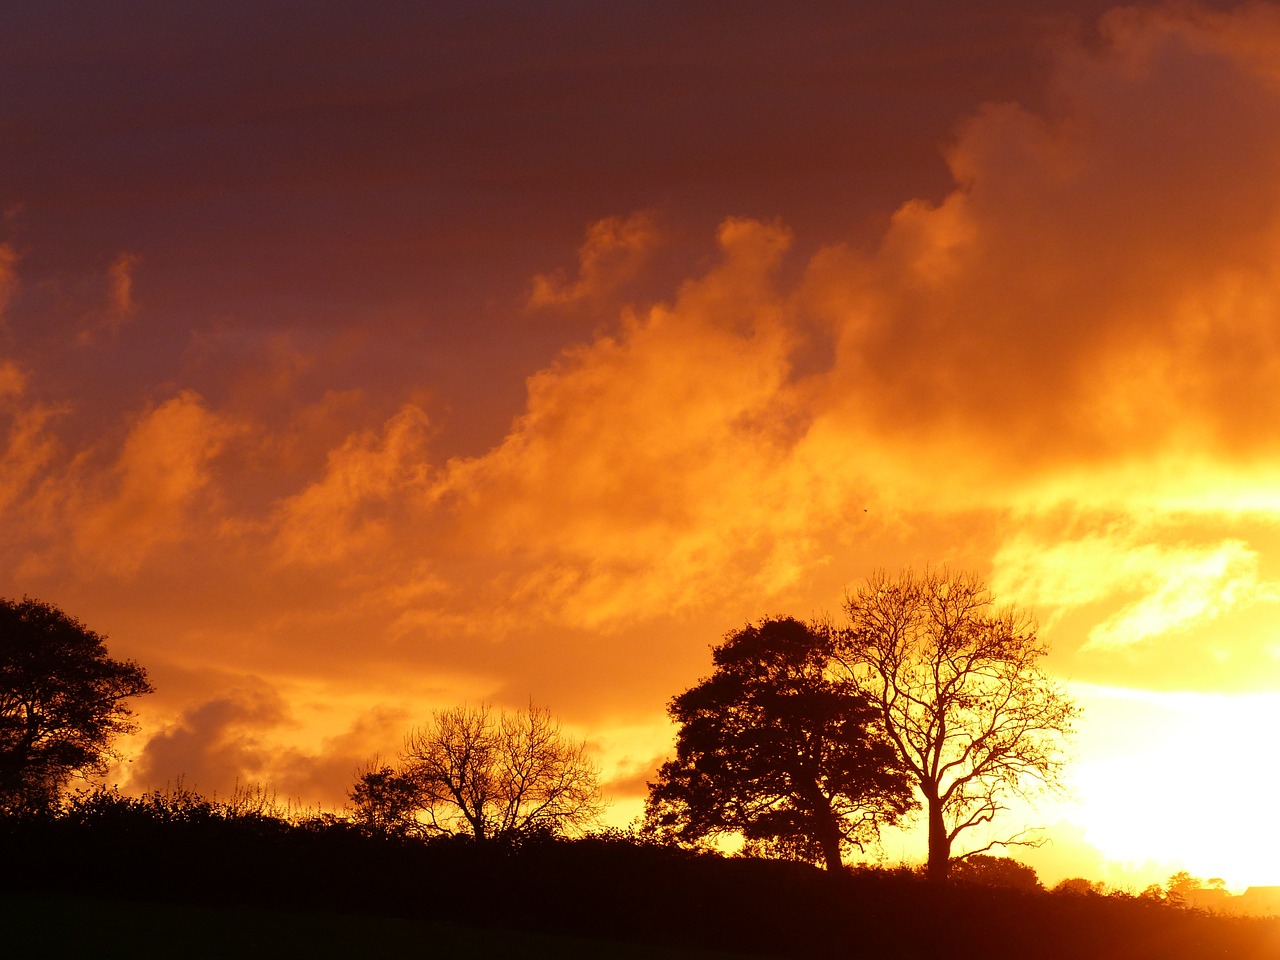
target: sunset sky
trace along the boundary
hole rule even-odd
[[[646,781],[673,747],[664,705],[710,670],[709,646],[745,622],[776,615],[840,617],[843,595],[876,569],[949,565],[985,576],[999,597],[1033,612],[1053,650],[1047,667],[1082,704],[1068,794],[1025,813],[1053,842],[1020,854],[1048,882],[1079,875],[1140,888],[1181,868],[1242,887],[1280,882],[1280,831],[1275,822],[1280,705],[1280,4],[1121,6],[1081,0],[994,0],[978,8],[942,0],[768,3],[310,3],[18,1],[0,39],[0,596],[38,596],[72,613],[147,668],[158,692],[136,704],[143,725],[115,779],[128,791],[184,781],[208,793],[260,782],[301,803],[339,807],[361,761],[396,752],[407,729],[454,703],[545,704],[596,751],[619,825],[639,813]],[[886,837],[886,858],[924,859],[914,835]]]

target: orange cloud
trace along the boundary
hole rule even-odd
[[[129,773],[132,782],[139,790],[158,789],[181,783],[188,788],[210,795],[216,792],[226,798],[238,781],[242,787],[260,781],[267,770],[274,766],[274,756],[264,741],[266,735],[289,719],[286,706],[275,692],[258,685],[254,688],[233,690],[226,695],[188,708],[173,722],[150,737],[137,756]]]
[[[1273,482],[1269,374],[1280,284],[1270,252],[1279,240],[1280,97],[1254,54],[1201,35],[1217,21],[1130,12],[1106,21],[1101,51],[1060,50],[1047,114],[1008,104],[988,106],[962,128],[949,156],[956,188],[942,201],[904,203],[877,248],[820,250],[793,289],[778,279],[791,239],[781,227],[731,219],[720,229],[721,263],[684,283],[673,300],[628,312],[617,331],[565,351],[555,365],[530,378],[528,406],[505,441],[486,454],[431,468],[421,448],[383,448],[372,436],[335,454],[326,479],[288,503],[280,546],[293,556],[341,557],[347,548],[412,536],[436,555],[425,594],[389,575],[383,595],[418,596],[397,620],[402,629],[467,621],[467,596],[505,633],[545,619],[582,629],[619,629],[664,611],[706,609],[720,598],[752,596],[758,609],[829,567],[844,567],[850,580],[884,557],[873,552],[937,517],[975,511],[1026,519],[1066,503],[1116,514],[1242,475],[1231,454],[1242,442],[1255,458],[1250,490]],[[1186,575],[1103,617],[1096,646],[1113,647],[1217,618],[1221,593],[1239,581],[1234,563],[1217,579],[1184,556]],[[542,306],[579,299],[631,232],[617,221],[591,228],[577,283],[539,279]],[[395,534],[350,505],[384,497],[351,478],[390,460],[404,483],[393,497],[410,502]],[[798,360],[825,336],[833,347],[828,369]],[[1235,106],[1223,117],[1216,97],[1183,98],[1186,88],[1217,90]],[[1243,389],[1255,427],[1244,426],[1229,389]],[[1213,144],[1184,144],[1186,128],[1214,130]],[[1165,549],[1150,560],[1173,570],[1179,557]]]
[[[90,493],[73,490],[63,508],[72,524],[77,551],[87,562],[120,575],[134,574],[156,546],[193,539],[191,508],[211,483],[210,463],[238,430],[232,422],[209,411],[200,397],[191,391],[185,391],[142,414],[129,431],[114,466],[101,480],[103,489]]]
[[[141,258],[137,254],[125,252],[118,255],[107,271],[106,303],[97,309],[89,320],[88,325],[77,334],[76,341],[80,347],[92,346],[102,334],[117,335],[124,325],[132,320],[137,308],[133,295],[134,273]]]
[[[582,625],[597,626],[688,603],[731,584],[737,590],[747,581],[766,596],[793,575],[792,567],[809,548],[812,478],[791,472],[789,454],[806,429],[806,411],[790,379],[789,356],[796,344],[783,299],[774,291],[772,275],[791,240],[783,229],[746,221],[727,221],[719,231],[724,260],[704,277],[685,283],[674,303],[627,316],[620,333],[565,352],[555,366],[530,378],[528,408],[504,443],[482,457],[449,462],[435,494],[452,507],[468,536],[507,556],[512,598]]]
[[[993,582],[1000,596],[1049,613],[1054,620],[1074,608],[1116,599],[1123,605],[1092,628],[1084,648],[1116,648],[1158,639],[1171,632],[1183,632],[1203,626],[1240,606],[1276,598],[1275,589],[1259,581],[1259,553],[1238,539],[1206,544],[1139,542],[1132,535],[1090,534],[1080,539],[1045,542],[1023,536],[1006,542],[995,556]]]
[[[0,448],[0,511],[6,512],[30,495],[35,483],[44,473],[59,451],[59,444],[49,428],[58,411],[46,405],[27,401],[28,377],[15,362],[0,360],[0,423],[6,427]]]
[[[136,254],[122,253],[114,262],[109,271],[111,286],[111,313],[121,321],[131,315],[135,309],[133,297],[133,273],[140,259]]]
[[[562,271],[535,276],[528,304],[534,307],[564,306],[605,296],[638,276],[648,255],[660,239],[660,234],[652,213],[640,212],[627,218],[611,217],[597,221],[588,227],[585,239],[578,252],[579,261],[577,278],[570,282]]]
[[[276,547],[284,561],[313,564],[332,563],[385,548],[392,531],[388,515],[398,501],[421,495],[427,479],[426,446],[429,425],[425,413],[415,406],[407,406],[385,423],[380,435],[370,430],[349,438],[329,455],[324,478],[281,503],[277,511]]]
[[[1131,10],[1104,20],[1105,47],[1099,55],[1068,49],[1058,57],[1048,116],[1009,104],[988,106],[963,128],[949,158],[957,189],[938,205],[917,201],[902,207],[874,255],[829,249],[813,261],[809,295],[835,330],[838,354],[831,387],[845,419],[869,419],[898,458],[963,459],[967,480],[1004,493],[1033,477],[1049,478],[1063,468],[1111,467],[1189,453],[1208,459],[1242,449],[1273,457],[1280,337],[1280,280],[1274,255],[1280,231],[1280,90],[1261,64],[1259,33],[1280,36],[1273,16],[1253,17],[1253,42],[1242,47],[1220,18]]]
[[[16,269],[17,255],[12,246],[6,243],[0,243],[0,325],[4,321],[6,308],[17,287],[18,281]]]

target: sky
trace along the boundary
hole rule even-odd
[[[763,616],[840,617],[843,597],[876,570],[948,566],[984,576],[999,599],[1032,612],[1052,649],[1046,668],[1082,705],[1066,792],[1010,817],[1044,827],[1045,847],[1017,852],[1048,881],[1081,875],[1139,889],[1180,869],[1243,887],[1280,882],[1280,837],[1273,821],[1280,645],[1280,4],[1143,4],[997,0],[977,9],[943,2],[346,4],[17,2],[0,45],[0,595],[50,600],[108,637],[112,654],[142,662],[155,685],[114,780],[132,792],[181,781],[209,793],[260,782],[300,804],[340,807],[358,767],[443,706],[544,704],[595,752],[617,824],[639,814],[647,781],[674,746],[665,704],[710,671],[710,645]],[[886,858],[924,859],[919,833],[886,837]]]

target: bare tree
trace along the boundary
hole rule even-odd
[[[460,707],[435,712],[430,723],[408,735],[402,762],[402,773],[412,784],[428,830],[443,833],[469,832],[478,839],[507,837],[541,829],[554,834],[571,833],[595,824],[603,810],[597,768],[587,754],[584,742],[568,740],[548,710],[530,705],[527,709],[495,716],[487,705],[476,708]]]
[[[886,730],[922,793],[928,818],[928,875],[934,880],[946,880],[954,841],[964,831],[990,823],[1006,808],[1006,798],[1056,786],[1064,764],[1062,746],[1078,710],[1073,703],[1038,667],[1048,648],[1038,640],[1032,618],[1012,608],[997,608],[985,584],[973,575],[931,571],[918,576],[908,570],[895,579],[880,571],[844,602],[850,621],[837,656],[880,709]],[[1018,834],[961,854],[967,856],[1027,840]]]

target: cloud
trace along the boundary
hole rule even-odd
[[[111,284],[111,314],[121,322],[133,314],[135,307],[133,296],[133,273],[140,259],[138,255],[126,252],[119,255],[110,268],[109,273]]]
[[[979,510],[1041,512],[1068,501],[1118,509],[1187,491],[1188,476],[1211,490],[1247,455],[1264,465],[1255,481],[1271,489],[1280,461],[1274,435],[1280,339],[1280,92],[1257,53],[1211,18],[1131,11],[1106,19],[1096,50],[1065,46],[1057,52],[1047,110],[991,103],[962,126],[947,156],[956,186],[942,200],[905,202],[875,249],[831,247],[814,254],[796,288],[780,282],[779,265],[789,242],[782,228],[728,220],[720,233],[724,264],[685,283],[673,302],[635,311],[620,331],[573,349],[530,381],[528,408],[504,443],[485,456],[449,465],[441,494],[459,500],[458,521],[510,555],[512,596],[557,608],[569,622],[597,626],[655,608],[688,606],[730,578],[764,596],[836,551],[818,531],[870,500],[894,517]],[[823,336],[832,344],[827,367],[803,372],[797,357]],[[1148,607],[1141,632],[1158,628]]]
[[[238,781],[243,786],[260,780],[275,764],[274,754],[265,741],[270,731],[288,722],[289,715],[284,702],[277,693],[262,685],[253,685],[189,707],[175,720],[149,738],[135,759],[130,774],[132,784],[139,789],[156,789],[181,782],[187,787],[207,795],[218,792],[227,797]]]
[[[423,495],[429,468],[426,458],[428,422],[425,412],[415,406],[407,405],[385,423],[380,434],[370,430],[348,437],[340,447],[330,453],[323,478],[281,502],[277,510],[276,548],[283,561],[310,564],[334,563],[386,547],[392,532],[389,517],[397,502]]]
[[[353,435],[331,453],[324,477],[278,505],[276,553],[296,564],[375,559],[386,572],[361,571],[378,597],[399,597],[391,631],[429,632],[540,638],[544,624],[609,633],[728,602],[761,610],[833,567],[852,580],[896,551],[929,563],[957,546],[909,542],[921,530],[1032,522],[1068,504],[1087,526],[1179,499],[1208,512],[1273,489],[1280,462],[1269,425],[1280,287],[1274,252],[1280,235],[1280,94],[1258,51],[1212,17],[1130,12],[1106,20],[1100,46],[1059,48],[1045,110],[992,103],[962,125],[948,155],[955,187],[941,200],[904,203],[875,248],[826,247],[798,265],[789,230],[777,224],[730,218],[718,231],[719,261],[686,279],[671,298],[636,305],[610,330],[571,348],[529,379],[527,405],[504,440],[484,454],[430,464],[417,413]],[[1187,546],[1082,540],[1076,532],[1032,572],[1046,589],[1101,590],[1081,573],[1052,573],[1053,562],[1082,571],[1096,551],[1126,574],[1091,603],[1123,602],[1092,626],[1095,650],[1206,626],[1259,590],[1247,535]],[[590,228],[576,282],[540,276],[541,307],[567,307],[601,288],[613,258],[645,249],[648,228],[615,218]],[[974,554],[1010,541],[998,533],[964,548]],[[1213,134],[1187,144],[1187,129]]]
[[[29,496],[35,484],[58,454],[60,446],[50,427],[59,411],[45,404],[30,401],[27,397],[29,376],[14,362],[0,359],[0,426],[5,430],[0,436],[0,511],[7,512]],[[15,533],[19,526],[16,522],[13,526]]]
[[[2,329],[7,306],[18,285],[16,266],[18,258],[16,252],[9,243],[0,243],[0,329]]]
[[[627,315],[620,332],[565,351],[555,365],[530,378],[527,409],[502,444],[481,457],[448,462],[434,494],[453,511],[460,531],[506,558],[512,598],[585,626],[599,626],[702,600],[711,592],[751,584],[766,596],[793,575],[793,566],[807,550],[813,510],[824,498],[810,495],[814,478],[792,468],[791,451],[806,431],[806,413],[791,377],[789,357],[797,342],[783,301],[774,290],[773,275],[791,240],[778,226],[730,219],[719,230],[722,261],[705,275],[684,284],[674,302]]]
[[[956,187],[941,200],[904,203],[876,248],[830,247],[801,263],[781,225],[730,218],[718,231],[719,261],[688,278],[669,299],[639,302],[607,332],[571,348],[529,380],[527,405],[504,440],[482,455],[431,463],[427,414],[416,402],[331,446],[321,473],[261,502],[249,490],[219,529],[239,531],[245,551],[265,536],[266,554],[282,569],[312,568],[315,591],[345,583],[344,604],[385,602],[387,639],[481,621],[510,636],[550,621],[572,629],[611,631],[744,596],[758,609],[839,565],[858,576],[876,548],[967,510],[1025,517],[1066,501],[1126,510],[1143,497],[1222,491],[1232,475],[1242,493],[1265,490],[1275,475],[1263,388],[1278,284],[1268,244],[1280,237],[1273,167],[1280,158],[1280,104],[1260,40],[1269,24],[1234,34],[1215,18],[1132,13],[1110,19],[1098,52],[1064,47],[1057,54],[1049,109],[1039,114],[1009,103],[987,106],[960,129],[949,155]],[[211,470],[229,440],[232,418],[186,392],[138,424],[106,479],[93,480],[83,460],[76,540],[82,554],[135,573],[149,551],[180,536],[197,502],[209,503],[220,489]],[[623,275],[643,279],[643,255],[657,239],[650,216],[602,220],[589,227],[575,280],[541,274],[534,299],[545,309],[567,308],[598,295]],[[323,430],[303,417],[265,443],[313,450],[316,443],[284,434]],[[1214,148],[1180,142],[1202,124],[1215,133]],[[1207,84],[1234,106],[1220,112],[1213,97],[1181,97]],[[127,304],[134,261],[121,258],[118,271]],[[1225,399],[1230,384],[1242,387],[1251,415]],[[365,410],[359,397],[343,409],[350,420]],[[1235,448],[1253,458],[1242,473]]]
[[[1238,541],[1231,541],[1213,550],[1178,558],[1166,557],[1155,579],[1154,589],[1142,599],[1110,617],[1091,630],[1085,648],[1114,648],[1142,642],[1174,632],[1187,632],[1220,617],[1240,604],[1249,602],[1258,593],[1257,554]]]
[[[377,756],[393,763],[412,721],[404,709],[392,706],[378,706],[359,714],[346,730],[324,738],[315,752],[291,748],[278,751],[274,757],[271,782],[286,798],[307,798],[325,805],[327,809],[341,808],[348,801],[348,793],[358,772]]]
[[[603,297],[636,278],[645,264],[645,260],[661,237],[652,213],[638,212],[627,218],[611,217],[594,222],[587,229],[585,239],[578,252],[578,277],[570,282],[562,271],[535,275],[528,305],[534,307],[564,306]]]
[[[134,574],[157,546],[192,539],[192,506],[213,481],[209,465],[238,430],[234,423],[208,410],[200,396],[191,391],[184,391],[138,416],[126,437],[113,467],[92,485],[98,489],[73,489],[64,508],[69,514],[78,553],[89,562],[120,575]]]
[[[86,347],[94,345],[103,334],[114,338],[126,324],[132,321],[137,308],[133,293],[135,270],[141,260],[140,255],[130,252],[122,252],[115,259],[107,271],[104,302],[93,309],[91,315],[76,336],[77,346]]]
[[[11,360],[2,360],[0,364],[0,401],[4,401],[19,397],[24,393],[27,385],[27,378],[17,364]]]
[[[1251,41],[1225,17],[1130,10],[1104,20],[1102,50],[1063,49],[1056,59],[1048,111],[1040,115],[1013,104],[990,104],[963,126],[948,158],[957,187],[941,202],[913,201],[902,206],[875,252],[829,249],[811,263],[808,297],[834,329],[837,357],[831,380],[834,417],[871,424],[897,460],[947,462],[978,495],[1038,497],[1037,484],[1060,495],[1109,494],[1097,479],[1142,463],[1141,474],[1164,461],[1235,459],[1246,453],[1275,460],[1276,377],[1280,370],[1280,274],[1274,252],[1280,240],[1280,99],[1273,62],[1280,32],[1273,14],[1245,13]],[[1068,493],[1061,482],[1068,471],[1077,475]]]
[[[1084,649],[1114,650],[1193,630],[1240,608],[1274,597],[1274,588],[1259,581],[1259,553],[1238,539],[1209,544],[1140,542],[1133,536],[1111,531],[1050,544],[1024,535],[1007,542],[994,557],[993,585],[999,597],[1048,611],[1052,622],[1073,608],[1118,601],[1121,606],[1090,629]]]

